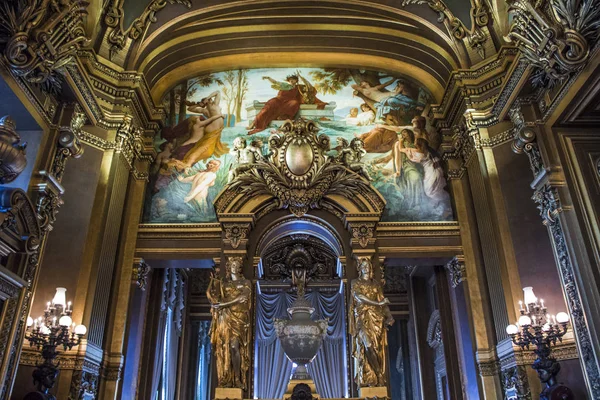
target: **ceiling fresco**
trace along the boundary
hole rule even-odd
[[[196,223],[217,221],[212,202],[233,177],[232,173],[242,158],[249,154],[253,157],[270,157],[269,138],[286,119],[302,118],[317,122],[321,132],[331,137],[331,157],[339,157],[343,148],[361,138],[365,153],[363,159],[371,182],[387,201],[383,221],[440,221],[453,219],[450,202],[440,158],[437,152],[441,139],[424,116],[431,101],[431,93],[403,76],[368,70],[341,68],[270,68],[266,69],[242,69],[204,75],[189,79],[167,92],[161,103],[167,111],[167,125],[155,141],[158,156],[152,168],[143,218],[145,223]]]

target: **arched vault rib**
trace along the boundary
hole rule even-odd
[[[233,68],[288,67],[347,67],[375,69],[403,74],[428,89],[438,102],[452,71],[466,66],[467,62],[454,40],[441,30],[430,10],[420,7],[408,10],[367,1],[324,1],[315,6],[314,2],[257,0],[259,1],[227,2],[199,7],[181,15],[160,14],[158,23],[152,25],[147,36],[135,50],[127,68],[144,72],[155,101],[159,100],[163,93],[181,80],[201,73],[222,71]]]

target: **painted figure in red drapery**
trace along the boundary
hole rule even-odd
[[[304,78],[298,74],[285,77],[287,82],[279,82],[267,76],[262,77],[265,80],[269,80],[273,89],[278,90],[277,96],[267,101],[248,128],[249,130],[248,135],[257,133],[267,128],[273,120],[280,120],[293,119],[299,110],[301,104],[316,104],[320,110],[327,104],[316,97],[316,89]],[[302,78],[303,84],[299,85],[298,82]]]

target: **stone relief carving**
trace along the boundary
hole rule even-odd
[[[529,63],[536,67],[536,71],[533,75],[533,84],[537,87],[551,88],[558,83],[562,82],[574,72],[582,68],[589,57],[590,45],[597,39],[599,30],[600,9],[597,5],[595,0],[568,0],[562,1],[554,0],[548,1],[516,0],[509,2],[509,14],[512,18],[512,24],[506,39],[511,42],[515,43]]]

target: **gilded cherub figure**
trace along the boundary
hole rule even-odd
[[[364,142],[359,138],[355,138],[351,141],[349,146],[345,146],[340,149],[336,159],[349,169],[363,176],[368,180],[372,180],[371,179],[362,158],[368,153],[364,148]],[[338,141],[338,144],[344,145],[344,142]]]

